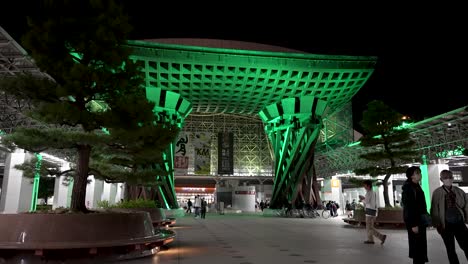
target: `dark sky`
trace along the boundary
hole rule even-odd
[[[465,38],[468,22],[465,15],[461,14],[456,7],[432,9],[376,7],[336,9],[332,7],[310,6],[298,4],[273,8],[252,6],[235,2],[227,2],[222,6],[210,6],[190,5],[177,1],[172,4],[163,4],[159,1],[133,1],[124,1],[134,29],[131,39],[179,37],[208,38],[249,41],[287,47],[318,54],[355,55],[370,55],[379,57],[376,68],[370,79],[353,99],[353,108],[355,123],[360,121],[360,115],[368,102],[375,99],[382,100],[396,110],[417,120],[445,113],[468,104],[468,88],[465,80],[468,76],[467,65],[468,44]],[[17,41],[26,28],[25,15],[36,10],[23,0],[9,1],[10,16],[0,16],[0,23]]]

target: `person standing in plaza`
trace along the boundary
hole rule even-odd
[[[187,213],[191,214],[189,213],[191,213],[192,203],[190,199],[188,199],[187,204],[186,214]]]
[[[195,216],[196,218],[199,217],[200,217],[201,199],[199,195],[198,195],[196,195],[194,199]]]
[[[372,181],[368,180],[364,180],[364,187],[366,191],[366,195],[360,197],[364,203],[366,222],[367,240],[363,242],[366,244],[374,244],[374,236],[381,240],[381,244],[384,245],[387,235],[385,235],[376,230],[374,225],[378,210],[377,209],[377,202],[376,193],[372,189]]]
[[[431,206],[431,214],[434,227],[436,227],[444,242],[450,264],[460,264],[455,248],[455,237],[460,247],[464,252],[468,261],[468,229],[465,223],[468,223],[468,199],[464,191],[457,187],[452,185],[453,181],[453,173],[448,170],[442,170],[440,174],[440,179],[444,184],[433,191]]]
[[[350,202],[348,201],[350,200],[346,200],[345,211],[346,209],[346,214],[348,218],[352,218],[352,207]]]
[[[403,214],[404,220],[408,234],[409,252],[409,258],[412,258],[414,264],[419,264],[428,262],[427,251],[427,247],[426,226],[423,222],[423,215],[427,215],[427,210],[424,192],[423,191],[420,185],[421,175],[421,171],[419,167],[413,166],[406,169],[406,175],[407,179],[402,188],[402,196]]]
[[[201,218],[204,219],[205,219],[206,215],[207,207],[207,203],[205,199],[203,198],[201,198]]]

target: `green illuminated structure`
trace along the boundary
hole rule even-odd
[[[289,202],[295,204],[299,189],[302,189],[303,182],[309,191],[311,188],[311,170],[313,163],[313,150],[320,131],[322,127],[322,117],[325,113],[327,103],[312,96],[303,96],[305,97],[284,99],[278,103],[270,105],[260,112],[259,115],[264,122],[266,131],[273,146],[275,154],[275,178],[272,197],[270,203],[270,207],[275,208],[280,208],[284,206]]]
[[[151,101],[155,103],[155,107],[154,112],[158,118],[158,122],[164,125],[172,125],[181,128],[183,125],[184,119],[188,116],[192,109],[191,103],[183,98],[178,94],[173,92],[156,88],[146,89],[147,98]],[[163,154],[163,164],[156,166],[164,166],[167,175],[155,175],[155,181],[160,182],[158,186],[158,199],[163,202],[163,206],[167,209],[173,208],[178,208],[174,185],[174,151],[175,145],[171,143]]]
[[[188,100],[196,113],[221,113],[251,116],[258,114],[264,122],[275,151],[275,189],[272,201],[279,206],[281,196],[291,202],[300,192],[304,174],[310,175],[313,153],[313,146],[322,127],[322,119],[347,105],[372,74],[376,61],[374,57],[315,55],[278,47],[243,42],[214,40],[167,39],[150,41],[128,41],[133,51],[131,58],[145,70],[147,95],[151,101],[159,98],[155,89],[159,89],[173,92]],[[292,128],[276,128],[283,123]],[[168,102],[169,98],[163,98],[162,101]]]
[[[31,202],[30,208],[30,212],[32,212],[36,211],[37,205],[37,201],[39,188],[40,178],[40,173],[42,162],[42,155],[39,153],[35,153],[35,155],[37,159],[37,161],[35,165],[35,171],[34,175]]]
[[[245,50],[235,49],[168,44],[145,41],[128,41],[133,50],[132,59],[137,61],[143,67],[146,74],[146,89],[158,88],[176,92],[193,104],[193,111],[199,113],[232,113],[250,115],[254,115],[260,112],[265,106],[279,102],[281,99],[304,96],[313,96],[325,100],[332,111],[338,109],[348,103],[369,78],[374,69],[376,58],[372,57],[317,55],[300,53],[247,50],[256,48],[246,45]]]

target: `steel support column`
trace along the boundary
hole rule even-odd
[[[300,97],[284,99],[278,103],[270,105],[260,112],[259,114],[265,125],[265,129],[273,146],[275,154],[275,176],[272,197],[270,203],[270,208],[280,208],[288,203],[294,204],[302,186],[306,170],[310,170],[311,159],[313,156],[313,148],[322,126],[322,117],[327,107],[326,102],[311,96]]]
[[[165,125],[178,126],[181,130],[185,119],[188,116],[192,109],[192,104],[183,98],[177,93],[156,88],[146,88],[147,98],[151,101],[155,102],[156,104],[154,111],[158,118],[158,123]],[[163,154],[163,164],[157,164],[154,166],[163,166],[164,175],[157,175],[155,180],[163,183],[156,188],[157,196],[161,203],[161,205],[167,209],[173,209],[178,208],[178,205],[176,197],[174,181],[174,152],[175,144],[171,143],[166,149]]]

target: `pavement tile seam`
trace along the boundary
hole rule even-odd
[[[324,263],[331,264],[338,263],[355,264],[376,263],[380,264],[399,263],[412,263],[408,257],[407,240],[406,230],[381,229],[388,237],[385,245],[362,245],[365,238],[365,228],[350,227],[344,224],[341,219],[290,219],[255,216],[212,216],[207,215],[207,219],[194,219],[190,217],[185,217],[178,219],[178,224],[188,227],[176,231],[176,239],[181,241],[172,244],[168,252],[163,252],[157,258],[158,262],[150,262],[143,259],[139,262],[130,262],[135,264],[146,263],[207,264],[211,263],[232,264],[267,264]],[[448,262],[442,240],[433,230],[428,230],[428,247],[430,263],[448,264]],[[461,262],[465,261],[463,252],[457,247],[457,252]],[[278,234],[290,234],[284,236],[278,241]]]

